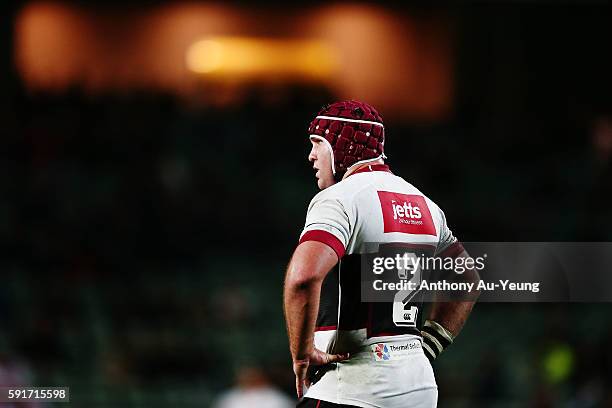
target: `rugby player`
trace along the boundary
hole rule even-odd
[[[438,393],[431,362],[452,342],[461,330],[473,306],[471,301],[432,303],[425,323],[421,324],[422,304],[408,303],[398,319],[391,304],[362,302],[360,296],[360,251],[365,242],[412,244],[431,249],[433,254],[448,257],[464,257],[468,256],[449,228],[442,210],[415,187],[391,171],[384,161],[385,132],[382,118],[372,106],[359,101],[344,101],[325,106],[311,123],[308,130],[312,148],[307,158],[313,165],[320,192],[313,198],[308,208],[305,226],[286,272],[284,288],[284,308],[299,402],[297,407],[436,407]]]

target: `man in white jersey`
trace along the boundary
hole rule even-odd
[[[287,270],[284,291],[284,307],[300,407],[428,407],[435,407],[437,403],[437,386],[430,363],[451,343],[463,326],[473,306],[473,301],[432,303],[426,322],[420,326],[421,305],[410,301],[399,304],[362,302],[360,295],[360,256],[366,243],[399,244],[415,251],[449,257],[464,257],[468,256],[447,225],[444,214],[439,207],[408,182],[393,174],[384,162],[384,125],[378,112],[368,104],[356,101],[344,101],[325,106],[310,124],[309,133],[312,146],[308,158],[316,172],[317,184],[322,191],[315,196],[309,206],[304,229]]]

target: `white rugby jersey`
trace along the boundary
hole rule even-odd
[[[322,399],[330,402],[368,407],[407,406],[403,397],[418,390],[436,388],[432,368],[421,350],[419,325],[422,304],[406,304],[406,311],[411,310],[411,324],[396,324],[393,314],[393,303],[361,303],[361,258],[362,245],[367,243],[398,244],[415,248],[430,255],[455,256],[464,250],[448,227],[444,214],[437,205],[404,179],[391,173],[386,165],[378,164],[364,167],[316,195],[309,205],[305,226],[299,243],[311,240],[325,243],[337,253],[339,262],[323,281],[314,340],[315,347],[330,353],[350,352],[357,358],[338,364],[327,372],[306,392],[306,397]],[[372,375],[380,377],[380,370],[385,370],[389,378],[404,377],[377,385],[371,383]],[[386,350],[412,350],[412,353],[388,352],[391,362],[382,358],[386,346]],[[407,364],[412,367],[409,373],[393,371],[406,370],[407,358],[414,360]]]

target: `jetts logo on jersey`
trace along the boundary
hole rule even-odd
[[[385,361],[390,359],[390,355],[389,350],[386,344],[382,343],[377,343],[379,344],[375,344],[371,345],[372,350],[374,357],[376,361]]]
[[[384,224],[384,232],[399,232],[413,234],[433,235],[436,236],[436,230],[428,207],[423,196],[417,195],[412,195],[382,191],[378,191],[378,194],[382,209]]]

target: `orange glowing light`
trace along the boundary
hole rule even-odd
[[[173,2],[167,5],[126,11],[123,7],[97,9],[46,0],[28,2],[15,16],[14,59],[19,75],[28,89],[64,89],[76,85],[90,92],[138,89],[160,89],[187,98],[224,99],[223,95],[236,94],[256,83],[273,90],[276,86],[307,81],[327,87],[336,97],[362,99],[379,107],[386,117],[393,116],[404,119],[439,119],[451,113],[453,98],[453,64],[452,37],[448,18],[443,15],[417,16],[395,12],[382,6],[346,3],[314,7],[308,6],[261,12],[220,3]],[[281,18],[284,24],[270,26],[269,22]]]
[[[92,52],[88,45],[92,40],[92,34],[84,19],[84,15],[77,10],[60,4],[48,3],[32,3],[22,9],[15,22],[15,62],[23,77],[31,86],[55,89],[60,89],[67,86],[80,77],[82,68],[90,57]]]
[[[294,76],[316,78],[327,78],[336,70],[337,63],[333,50],[323,42],[311,40],[272,39],[241,37],[213,37],[196,41],[187,49],[185,59],[188,69],[199,74],[210,74],[220,76],[248,77],[255,76]]]

